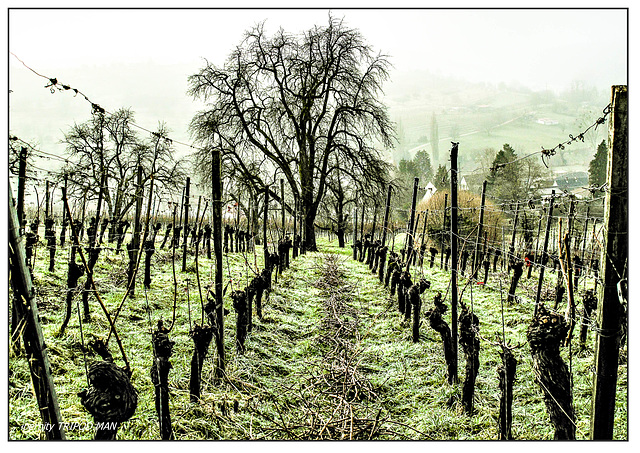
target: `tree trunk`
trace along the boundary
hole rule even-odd
[[[304,211],[303,220],[303,226],[304,234],[303,245],[302,247],[304,251],[317,251],[317,247],[314,224],[317,211],[317,207],[305,207]]]

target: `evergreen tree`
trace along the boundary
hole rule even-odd
[[[597,146],[597,151],[589,165],[589,184],[591,185],[600,186],[606,182],[607,172],[607,147],[604,140]]]
[[[439,142],[438,125],[435,114],[433,112],[431,120],[431,140],[430,140],[432,151],[432,156],[434,165],[439,163]]]
[[[415,177],[420,177],[418,168],[414,160],[402,159],[398,165],[398,169],[401,174],[412,178]]]
[[[530,159],[517,160],[518,156],[513,148],[508,144],[504,144],[502,149],[496,153],[487,178],[487,191],[489,195],[497,199],[514,201],[529,197],[536,196],[541,186],[541,182],[545,176],[544,170],[537,161]]]
[[[448,169],[443,165],[439,165],[435,175],[435,179],[434,184],[438,190],[450,188],[451,184]]]
[[[425,184],[430,181],[433,177],[433,170],[430,157],[426,150],[419,150],[413,158],[413,162],[417,170],[417,175]]]

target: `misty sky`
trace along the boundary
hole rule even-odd
[[[187,96],[187,76],[196,72],[208,61],[221,66],[232,49],[241,42],[244,30],[265,19],[267,32],[271,34],[281,26],[287,31],[296,32],[327,23],[328,9],[297,10],[47,10],[28,9],[9,11],[9,49],[36,71],[80,90],[94,102],[112,112],[122,107],[131,107],[136,114],[136,123],[154,130],[160,120],[166,122],[174,139],[190,142],[187,126],[193,114],[200,106]],[[331,13],[360,31],[374,49],[388,55],[394,67],[385,91],[396,90],[394,76],[420,70],[444,76],[453,76],[471,81],[518,83],[534,89],[564,90],[577,80],[606,91],[612,84],[627,84],[627,10],[533,10],[335,9]],[[49,151],[62,152],[63,148],[57,143],[71,124],[88,120],[91,112],[89,104],[68,92],[51,94],[45,87],[46,83],[9,54],[9,94],[10,132]]]

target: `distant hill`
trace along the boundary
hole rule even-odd
[[[460,142],[461,169],[471,170],[474,165],[478,164],[485,149],[500,149],[504,143],[509,143],[520,156],[545,148],[551,148],[569,138],[569,134],[576,136],[603,114],[602,110],[608,103],[606,91],[587,88],[578,83],[561,93],[533,91],[523,86],[499,84],[472,83],[459,79],[446,78],[427,72],[418,72],[411,74],[397,74],[386,90],[385,101],[388,106],[392,120],[397,123],[400,143],[391,152],[391,158],[396,163],[403,158],[411,158],[420,148],[431,152],[430,132],[432,116],[435,115],[438,127],[440,161],[433,164],[446,164],[451,140]],[[606,127],[602,126],[583,142],[578,142],[552,158],[553,171],[584,171],[593,157],[598,143],[606,137]]]

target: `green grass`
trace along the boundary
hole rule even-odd
[[[423,319],[420,342],[412,344],[410,326],[403,323],[396,303],[364,264],[351,260],[351,248],[339,249],[334,242],[320,238],[321,252],[301,255],[279,279],[264,306],[264,319],[261,323],[254,314],[254,331],[248,335],[245,355],[235,353],[235,316],[229,297],[230,290],[243,287],[253,275],[242,254],[229,254],[224,267],[224,280],[234,279],[225,296],[225,306],[232,312],[225,318],[226,380],[214,384],[213,345],[204,365],[201,402],[189,403],[189,363],[194,345],[189,335],[189,323],[200,322],[201,313],[192,256],[186,273],[180,273],[180,259],[176,259],[178,286],[176,324],[170,335],[175,344],[169,381],[172,423],[176,439],[290,439],[302,432],[310,416],[329,413],[337,407],[319,383],[326,374],[326,346],[321,341],[326,293],[318,284],[328,254],[336,254],[344,288],[349,288],[348,303],[358,319],[358,333],[352,340],[359,372],[373,387],[376,397],[357,404],[358,414],[365,418],[379,413],[383,429],[377,439],[496,439],[499,398],[497,367],[500,363],[499,348],[493,344],[503,332],[499,275],[491,275],[488,287],[466,288],[463,301],[479,316],[481,333],[480,368],[475,394],[475,415],[465,415],[459,402],[450,407],[446,405],[451,396],[459,395],[461,387],[448,385],[440,337]],[[136,295],[125,302],[117,327],[133,371],[132,382],[140,394],[137,412],[118,432],[119,439],[160,439],[150,372],[152,357],[149,316],[152,322],[172,320],[173,284],[170,252],[158,250],[153,258],[155,265],[147,303],[139,275]],[[77,309],[64,336],[55,337],[63,318],[68,249],[58,250],[55,274],[45,271],[48,261],[40,247],[34,274],[39,307],[63,420],[84,425],[92,421],[75,394],[87,386]],[[538,385],[534,381],[530,351],[525,334],[532,312],[531,292],[538,280],[535,271],[532,280],[522,279],[518,292],[520,303],[504,307],[505,336],[513,344],[523,344],[513,352],[518,360],[513,406],[513,434],[516,439],[553,439],[553,432]],[[24,353],[9,359],[9,439],[38,439],[40,418],[32,392]],[[578,439],[588,439],[594,339],[591,331],[587,351],[578,353],[576,330],[572,351],[573,391]],[[102,253],[95,272],[102,298],[112,312],[119,303],[123,292],[121,283],[126,267],[125,254]],[[614,438],[627,440],[627,364],[619,366]],[[448,293],[449,272],[425,268],[412,271],[432,281],[432,287],[423,294],[423,312],[430,308],[436,292]],[[90,298],[93,320],[83,326],[85,343],[93,337],[105,337],[109,327],[94,298]],[[213,262],[200,257],[200,275],[203,286],[211,281]],[[68,439],[92,439],[91,430],[68,430]],[[123,365],[114,340],[109,345],[118,365]],[[459,378],[464,380],[464,355],[459,350]],[[258,247],[257,266],[262,266],[262,249]],[[189,282],[190,316],[186,296],[187,278]],[[553,285],[556,276],[548,275],[546,285]],[[562,354],[568,363],[569,351],[563,347]],[[501,282],[506,296],[507,277]],[[249,263],[255,263],[253,254],[247,255]],[[89,351],[88,362],[97,358]],[[461,276],[460,290],[467,281]]]

